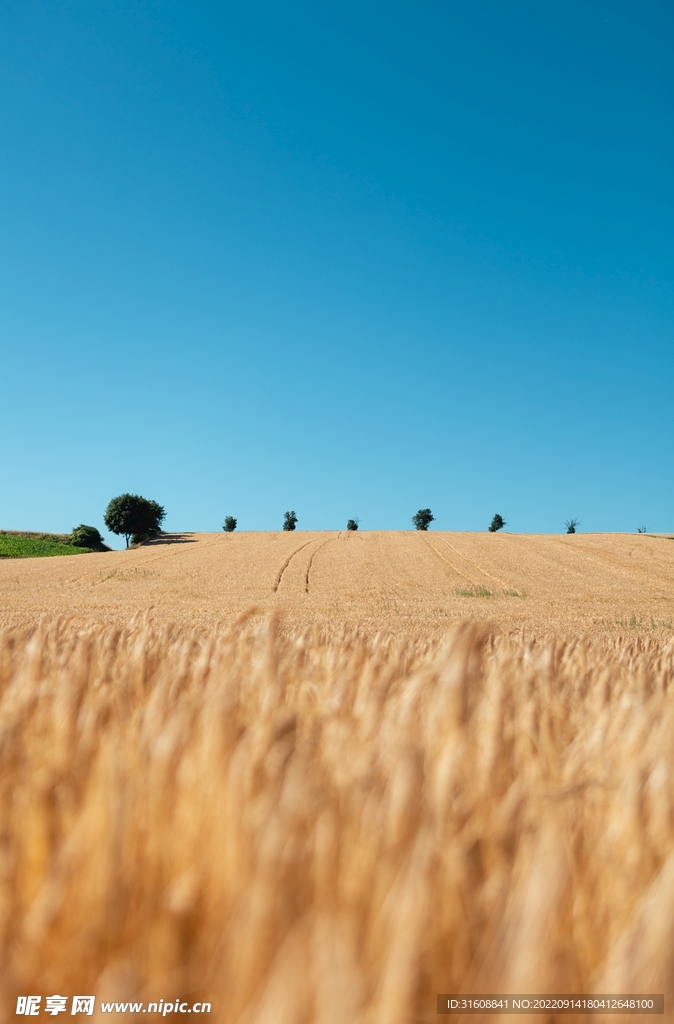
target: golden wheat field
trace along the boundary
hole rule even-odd
[[[404,1024],[436,1020],[437,992],[665,993],[668,1020],[674,985],[674,543],[654,537],[296,533],[186,536],[129,552],[0,562],[0,957],[2,1013],[9,1020],[21,995],[96,995],[95,1019],[149,1020],[148,1005],[211,1003],[208,1019],[226,1024]],[[128,1003],[124,1013],[103,1006]]]
[[[644,535],[538,535],[346,531],[317,533],[170,534],[159,542],[133,550],[56,558],[0,560],[0,622],[33,622],[36,616],[76,616],[83,622],[125,623],[131,613],[149,613],[154,620],[190,626],[216,625],[254,606],[262,612],[280,612],[285,627],[342,623],[371,634],[383,629],[414,638],[440,638],[449,627],[469,619],[487,621],[504,632],[524,628],[537,634],[674,636],[674,540]]]

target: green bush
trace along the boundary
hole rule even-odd
[[[291,532],[295,530],[298,519],[294,511],[286,511],[284,515],[283,531]]]
[[[580,524],[579,520],[575,518],[568,520],[565,523],[567,530],[566,529],[567,534],[574,534],[577,532],[577,528]]]
[[[237,519],[231,516],[226,516],[223,525],[223,530],[226,532],[235,532],[237,525]]]
[[[507,523],[500,514],[495,514],[493,518],[489,527],[489,532],[496,532],[504,527]]]
[[[357,531],[359,527],[359,522],[357,518],[355,519],[349,519],[347,522],[347,531]]]
[[[103,539],[97,528],[83,524],[81,524],[72,530],[69,539],[69,543],[74,546],[95,549],[103,546]]]
[[[435,518],[430,509],[421,509],[411,518],[416,530],[423,531],[428,530],[429,525]]]
[[[106,526],[113,534],[125,536],[127,549],[130,537],[133,543],[140,543],[161,532],[161,524],[166,516],[165,509],[155,501],[148,500],[141,496],[126,493],[111,500],[106,509],[104,520]]]

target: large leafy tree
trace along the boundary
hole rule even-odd
[[[134,542],[140,542],[160,532],[162,523],[166,515],[165,509],[156,502],[147,499],[139,495],[126,493],[110,500],[104,515],[105,526],[115,535],[124,535],[128,549],[130,537]]]

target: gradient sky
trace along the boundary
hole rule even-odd
[[[461,2],[217,3],[176,0],[5,0],[0,9],[0,290],[0,528],[66,531],[82,521],[100,527],[107,500],[123,491],[138,492],[166,506],[168,530],[220,530],[225,514],[236,515],[240,529],[280,529],[285,509],[296,510],[300,529],[339,529],[354,515],[365,529],[411,528],[410,515],[430,505],[439,529],[482,530],[498,510],[514,531],[562,531],[565,518],[579,517],[582,531],[674,530],[672,290],[674,9],[665,1],[569,0],[562,2]]]

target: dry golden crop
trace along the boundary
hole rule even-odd
[[[190,628],[139,620],[121,626],[67,620],[9,626],[0,635],[0,945],[5,1014],[12,1017],[17,993],[95,993],[101,1000],[202,999],[212,1002],[211,1020],[239,1024],[393,1024],[436,1020],[435,993],[457,991],[671,991],[674,966],[674,694],[674,644],[658,639],[537,642],[471,624],[449,632],[439,644],[359,633],[336,621],[331,629],[278,629],[274,617],[244,617],[234,624]]]
[[[654,636],[663,639],[674,637],[674,541],[646,535],[527,536],[503,533],[465,534],[409,531],[298,532],[167,535],[154,544],[133,550],[70,557],[0,560],[0,624],[33,623],[38,616],[75,615],[83,626],[95,622],[125,624],[131,614],[152,609],[153,621],[202,628],[231,620],[253,605],[265,612],[282,611],[284,628],[342,623],[373,636],[382,629],[420,641],[441,639],[448,629],[468,619],[486,622],[503,633],[524,630],[535,635]]]

